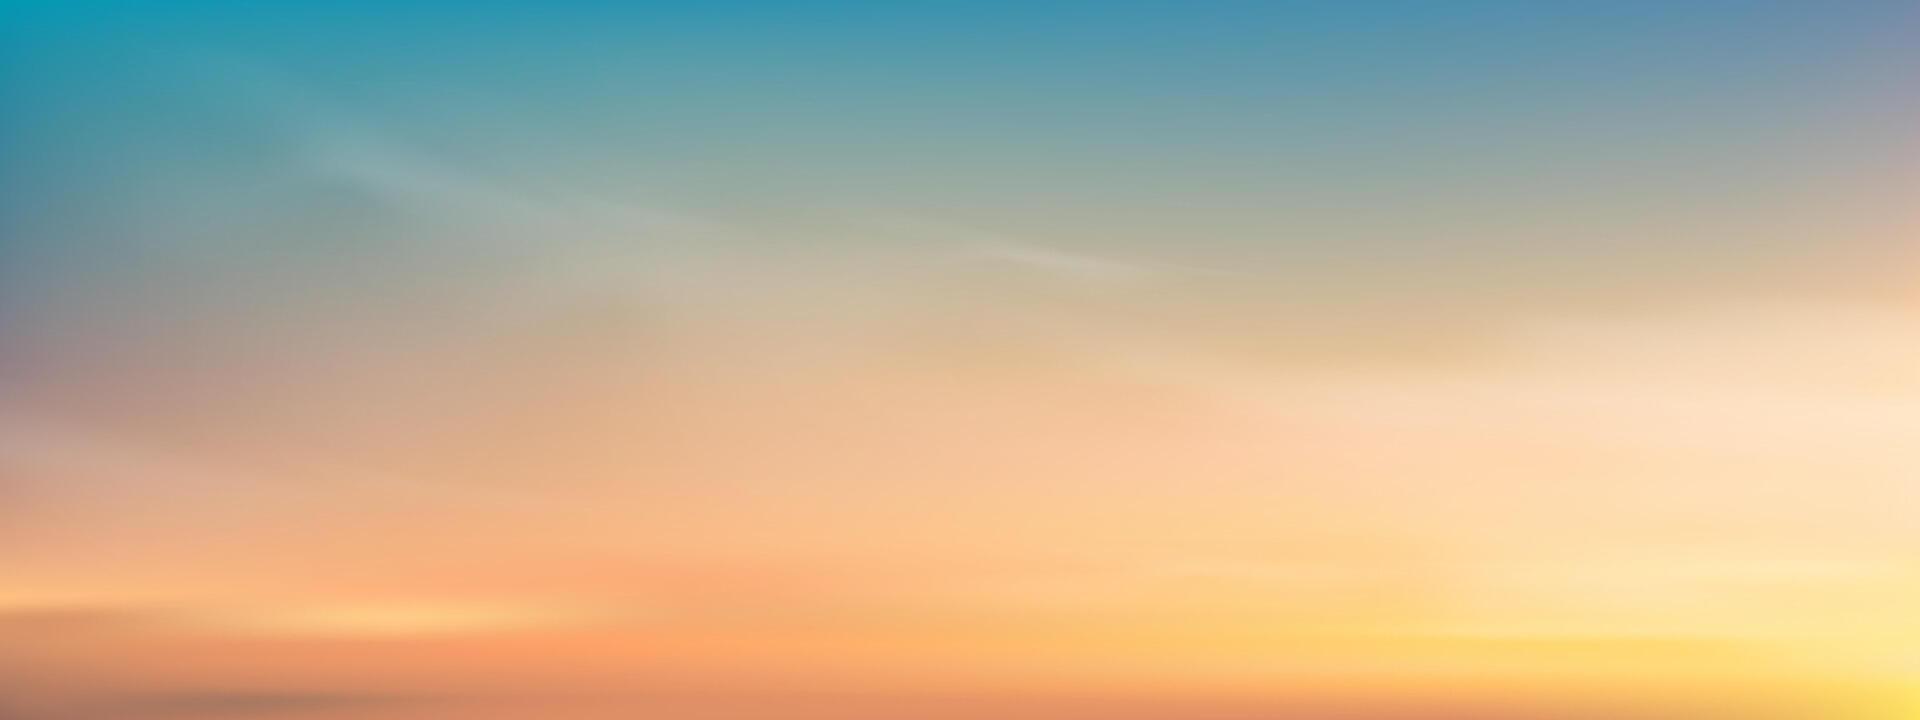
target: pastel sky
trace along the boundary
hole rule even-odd
[[[177,718],[1178,718],[1668,718],[1898,720],[1920,708],[1920,6],[1907,2],[1688,2],[259,3],[83,1],[0,6],[0,717],[45,720]]]

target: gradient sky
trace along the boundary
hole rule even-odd
[[[38,720],[181,717],[1125,718],[1903,718],[1920,687],[1920,275],[1920,7],[1910,2],[1756,2],[416,3],[7,2],[0,10],[0,715]]]

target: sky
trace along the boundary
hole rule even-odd
[[[1906,2],[1617,2],[281,3],[14,0],[0,5],[0,717],[45,720],[180,718],[1117,718],[1898,720],[1920,706],[1920,212],[1920,8]]]

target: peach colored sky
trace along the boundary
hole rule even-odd
[[[346,3],[273,9],[117,1],[0,9],[0,213],[0,717],[39,720],[248,717],[1075,718],[1905,718],[1920,686],[1920,265],[1914,246],[1915,13],[1896,4],[1485,3],[1378,10],[1315,4],[971,3],[964,9],[761,6],[547,10]]]

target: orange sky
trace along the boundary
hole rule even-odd
[[[1920,221],[1915,209],[1920,6],[1900,2],[1046,3],[282,3],[0,2],[0,15],[0,612],[0,720],[186,720],[240,717],[435,718],[1321,720],[1906,720],[1920,714]]]

